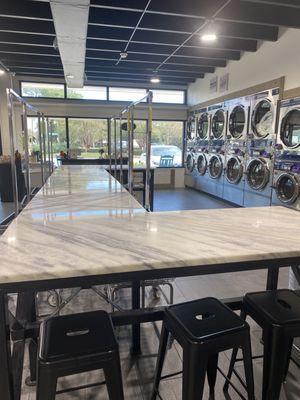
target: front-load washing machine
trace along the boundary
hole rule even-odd
[[[227,153],[225,155],[224,185],[223,192],[223,199],[239,206],[243,206],[244,202],[244,193],[245,181],[244,177],[245,165],[245,160],[244,156],[245,154],[242,150],[229,148]]]
[[[192,188],[196,188],[197,178],[196,162],[195,149],[193,148],[188,148],[186,153],[184,162],[185,166],[184,182],[185,186]]]
[[[198,173],[197,178],[196,188],[202,191],[207,192],[207,185],[209,177],[208,174],[208,156],[210,137],[209,138],[210,120],[210,116],[208,112],[207,108],[203,108],[199,110],[197,116],[196,137],[197,144],[196,161],[196,168]]]
[[[282,101],[281,100],[280,107],[279,122],[279,126],[276,143],[276,154],[300,154],[300,97]]]
[[[245,167],[245,158],[247,138],[249,119],[250,99],[245,97],[246,98],[239,98],[228,101],[228,122],[226,146],[225,157],[224,184],[223,195],[223,199],[231,202],[240,206],[242,206],[244,202],[244,193],[245,181],[244,177]]]
[[[197,172],[196,187],[197,189],[207,193],[208,192],[210,177],[208,172],[209,162],[209,156],[208,149],[206,148],[199,148],[196,154],[196,168]]]
[[[244,196],[244,207],[259,206],[267,206],[271,204],[272,188],[272,182],[276,134],[276,130],[279,94],[279,89],[275,88],[267,91],[256,94],[251,97],[250,112],[250,123],[247,143],[245,187]]]
[[[225,103],[222,103],[208,107],[208,110],[211,116],[210,139],[208,161],[208,179],[206,192],[217,197],[222,198],[223,196],[224,174],[225,152],[225,146],[227,123],[227,109]]]
[[[186,141],[186,145],[187,147],[195,145],[196,135],[196,117],[194,112],[192,112],[189,116],[186,123],[186,138],[185,136]]]
[[[300,211],[300,151],[299,154],[282,154],[276,157],[274,168],[273,184],[272,201],[272,205],[279,205],[284,206]],[[300,124],[299,127],[300,130]]]

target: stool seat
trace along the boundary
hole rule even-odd
[[[244,302],[257,312],[261,314],[262,316],[268,323],[283,326],[285,325],[300,324],[300,297],[294,291],[287,289],[282,289],[280,290],[269,291],[250,293],[246,294],[244,298]]]
[[[117,350],[118,346],[116,341],[112,324],[109,315],[104,311],[98,311],[53,317],[43,322],[41,326],[40,343],[40,351],[39,358],[45,361],[55,361],[64,360],[80,356]]]
[[[162,326],[154,383],[151,400],[156,400],[159,395],[159,386],[164,362],[167,350],[168,340],[170,335],[176,340],[182,349],[183,368],[182,375],[182,400],[201,400],[203,396],[206,374],[210,393],[210,398],[215,399],[215,386],[218,368],[218,358],[220,352],[241,347],[243,354],[248,400],[254,400],[254,393],[253,370],[251,355],[251,347],[249,331],[249,325],[241,319],[230,309],[217,299],[210,297],[170,306],[166,309]]]
[[[227,333],[233,333],[245,329],[247,323],[240,318],[235,314],[226,306],[218,300],[214,298],[205,298],[201,299],[171,306],[166,310],[166,314],[169,318],[173,318],[178,326],[182,328],[182,329],[191,340],[196,341],[201,341],[210,340],[226,334]]]

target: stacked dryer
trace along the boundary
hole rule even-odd
[[[195,168],[196,150],[196,117],[194,111],[189,117],[186,124],[185,145],[185,154],[184,158],[185,170],[185,175],[184,180],[185,186],[194,188],[196,187],[197,173]]]
[[[209,179],[208,170],[209,145],[210,141],[209,135],[210,123],[210,116],[208,112],[207,108],[203,108],[198,111],[197,117],[196,134],[196,141],[197,145],[196,156],[196,167],[198,175],[197,176],[196,188],[202,191],[207,192],[208,182]]]
[[[231,202],[240,206],[243,206],[244,202],[244,193],[245,181],[244,176],[246,160],[246,147],[249,122],[250,98],[239,98],[227,102],[228,110],[228,122],[226,146],[225,161],[223,199]]]
[[[225,150],[225,146],[227,123],[227,109],[225,103],[209,106],[208,110],[211,119],[209,151],[208,160],[208,178],[206,192],[212,195],[222,198],[223,194],[224,174]]]
[[[280,109],[279,126],[276,144],[276,152],[274,170],[272,201],[272,205],[284,205],[293,209],[300,211],[300,98],[286,100],[281,102]]]
[[[244,207],[259,206],[267,206],[271,204],[273,167],[274,159],[274,150],[276,138],[276,125],[277,109],[280,89],[276,88],[256,94],[251,97],[250,112],[250,122],[247,146],[247,163],[245,180],[244,203]]]

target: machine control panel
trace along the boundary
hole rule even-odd
[[[277,158],[274,165],[275,169],[288,172],[297,173],[295,174],[300,174],[300,155],[289,155],[285,154],[287,155],[281,155],[283,156]]]

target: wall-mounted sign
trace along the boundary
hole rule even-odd
[[[226,74],[220,77],[219,90],[220,92],[224,92],[228,90],[229,78],[229,73],[226,73]]]
[[[210,92],[212,93],[217,92],[218,86],[218,77],[217,75],[213,77],[210,80]]]

